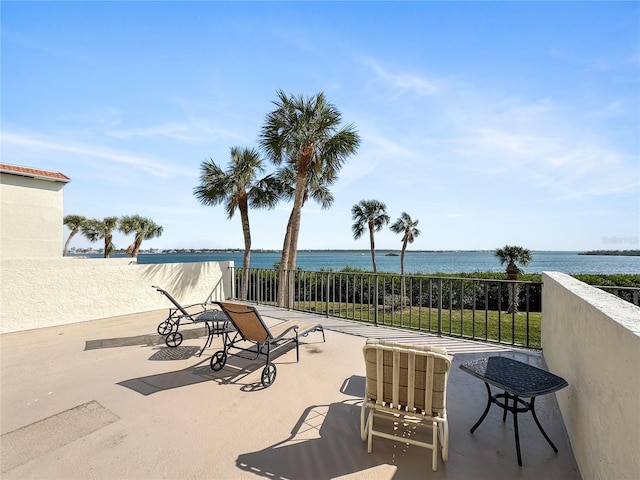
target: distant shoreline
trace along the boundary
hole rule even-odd
[[[640,256],[640,250],[595,250],[591,251],[577,253],[580,255],[597,255],[620,256]]]

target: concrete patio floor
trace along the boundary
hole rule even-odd
[[[212,372],[208,359],[222,344],[218,337],[200,358],[194,355],[204,343],[205,328],[189,325],[180,327],[186,338],[180,347],[168,349],[154,330],[166,316],[167,309],[88,322],[1,335],[0,339],[1,437],[0,463],[2,479],[245,479],[265,477],[276,479],[548,479],[580,479],[554,395],[539,397],[536,401],[537,416],[560,451],[555,454],[538,430],[530,414],[519,416],[523,467],[517,465],[512,418],[503,423],[501,412],[495,405],[474,435],[468,432],[487,404],[485,384],[459,369],[461,363],[485,355],[504,355],[544,368],[544,360],[539,353],[372,326],[261,306],[260,310],[272,325],[289,317],[326,325],[326,343],[318,332],[301,339],[300,362],[296,363],[293,349],[274,359],[278,372],[275,383],[265,390],[259,381],[263,362],[244,360],[231,356],[222,371]],[[439,462],[438,472],[431,471],[429,450],[376,438],[370,455],[359,434],[361,396],[364,386],[362,350],[366,336],[445,346],[454,357],[448,387],[450,446],[448,463]]]

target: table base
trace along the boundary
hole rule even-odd
[[[486,407],[480,418],[469,431],[473,433],[484,420],[489,412],[492,402],[503,409],[503,422],[506,422],[507,411],[513,413],[514,423],[514,428],[518,465],[522,467],[522,462],[520,446],[518,422],[518,413],[523,413],[531,411],[535,422],[544,437],[555,452],[559,452],[557,448],[545,432],[539,421],[535,412],[535,396],[528,402],[517,396],[506,392],[494,395],[492,395],[489,384],[485,382],[488,395],[488,399]],[[511,399],[513,404],[509,405]]]

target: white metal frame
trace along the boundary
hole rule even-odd
[[[384,343],[369,340],[362,351],[366,357],[368,349],[374,349],[376,353],[376,379],[370,379],[367,374],[367,385],[361,411],[361,436],[363,441],[367,441],[368,453],[372,452],[372,437],[376,436],[425,448],[432,450],[432,470],[437,471],[439,449],[445,463],[448,458],[448,423],[446,409],[446,388],[451,361],[445,350],[432,351],[427,347],[388,342]],[[383,418],[407,425],[411,424],[432,429],[432,442],[428,443],[375,430],[374,425],[374,418]],[[434,367],[438,363],[438,370],[444,370],[444,388],[442,405],[434,410],[433,405],[434,381]],[[384,351],[392,352],[391,396],[384,396],[385,378]],[[416,398],[416,375],[424,377],[424,397]],[[367,395],[369,384],[372,380],[376,381],[376,394],[374,399]],[[424,357],[426,361],[426,369],[416,369],[417,363],[425,364],[416,360],[420,357]],[[401,378],[401,361],[406,363],[406,378]],[[406,402],[400,402],[401,389],[407,389],[401,393],[406,397]],[[401,388],[401,383],[406,384]]]

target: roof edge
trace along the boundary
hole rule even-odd
[[[71,181],[71,179],[62,173],[20,166],[0,163],[0,173],[12,174],[32,178],[63,183],[67,183]]]

